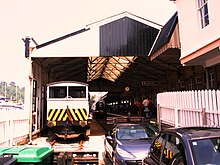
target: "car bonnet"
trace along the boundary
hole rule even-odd
[[[150,140],[120,140],[119,144],[118,142],[118,147],[119,147],[124,150],[128,152],[132,153],[147,152],[145,151],[149,150],[150,146],[152,141]]]

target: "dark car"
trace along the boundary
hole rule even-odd
[[[158,133],[157,129],[150,125],[151,124],[137,123],[118,123],[111,129],[105,137],[104,146],[105,144],[105,155],[111,160],[113,164],[126,165],[138,165],[142,164],[142,159],[148,154],[149,148],[153,139]]]
[[[183,128],[170,128],[161,132],[155,139],[151,145],[149,154],[143,160],[142,164],[145,165],[203,165],[220,165],[220,128],[204,127],[185,127]]]

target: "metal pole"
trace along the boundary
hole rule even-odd
[[[16,85],[16,102],[18,102],[18,90]]]
[[[5,100],[6,102],[7,94],[6,95],[7,92],[6,85],[6,81],[5,83]]]
[[[32,114],[33,108],[33,78],[32,65],[32,61],[30,56],[29,59],[29,66],[30,64],[29,69],[30,69],[29,72],[29,84],[30,82],[29,87],[30,87],[29,91],[30,89],[29,104],[29,143],[32,143],[32,132],[33,118],[32,120],[33,112]]]

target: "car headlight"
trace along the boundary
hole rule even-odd
[[[133,155],[122,149],[118,147],[116,149],[118,154],[123,157],[128,158],[135,158],[134,155]]]

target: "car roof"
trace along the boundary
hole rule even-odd
[[[128,122],[130,123],[118,123],[113,126],[113,128],[121,127],[126,126],[141,126],[150,128],[156,132],[159,133],[159,132],[158,128],[148,123],[132,123]]]
[[[202,127],[198,126],[200,127],[185,127],[171,128],[167,128],[169,129],[162,131],[165,132],[170,132],[176,134],[178,134],[185,137],[186,138],[193,140],[196,139],[201,139],[213,137],[220,137],[220,127],[211,127],[203,126],[205,127],[201,126]]]
[[[143,125],[141,126],[146,125],[148,124],[138,123],[117,123],[116,126],[132,126]]]

